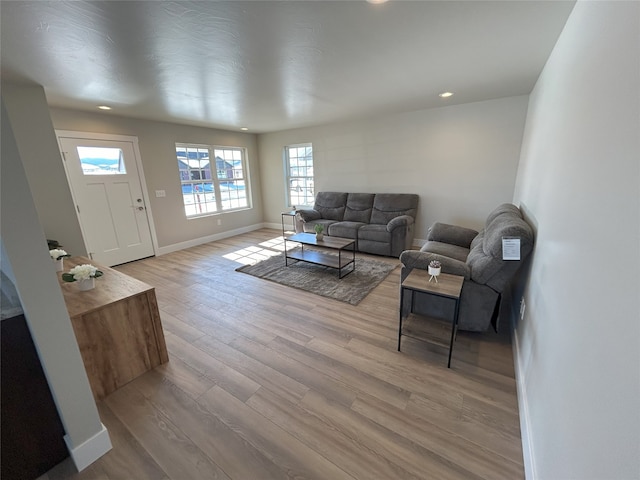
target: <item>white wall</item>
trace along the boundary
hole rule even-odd
[[[77,255],[87,255],[69,186],[67,182],[50,117],[44,90],[40,85],[16,85],[2,82],[2,96],[15,137],[42,227],[47,238],[58,240],[68,252]]]
[[[55,108],[49,110],[55,129],[137,136],[159,245],[163,248],[259,225],[264,221],[280,224],[279,213],[285,209],[284,176],[282,153],[284,145],[313,141],[316,170],[316,190],[337,190],[371,192],[398,192],[417,193],[421,196],[416,239],[425,238],[428,226],[437,220],[479,228],[487,215],[499,203],[511,201],[526,111],[527,96],[521,96],[406,113],[355,122],[257,135],[120,117],[107,113],[95,113]],[[254,209],[189,220],[184,216],[175,159],[174,147],[176,142],[245,146],[249,157]],[[154,190],[166,190],[166,198],[155,198]]]
[[[71,130],[85,132],[127,135],[138,137],[143,168],[151,203],[150,207],[153,216],[159,247],[165,247],[185,243],[254,225],[260,226],[262,219],[260,171],[256,142],[256,135],[252,134],[197,127],[116,116],[109,112],[103,113],[95,113],[55,108],[50,108],[51,116],[55,130]],[[175,142],[242,147],[246,148],[249,164],[251,188],[253,196],[253,209],[191,219],[186,219],[175,152]],[[166,197],[155,198],[155,190],[166,190]],[[222,220],[222,225],[217,225],[217,220]]]
[[[529,478],[548,479],[640,479],[640,102],[640,2],[578,2],[531,95],[514,198],[524,207],[537,227],[537,241],[525,294],[525,317],[516,328],[517,354],[522,415],[531,450]]]
[[[11,271],[29,329],[33,339],[66,433],[65,440],[77,467],[81,469],[109,450],[111,446],[108,435],[101,423],[79,349],[58,281],[50,260],[44,234],[38,218],[18,149],[16,140],[2,99],[1,142],[2,146],[0,216],[1,220],[2,242],[6,255],[2,262],[8,261],[10,265],[3,265],[3,270]]]
[[[416,239],[424,239],[429,225],[435,220],[475,227],[481,226],[489,212],[499,204],[512,200],[526,112],[527,96],[520,96],[488,101],[385,116],[354,122],[298,129],[260,135],[258,140],[263,192],[264,216],[266,222],[280,223],[280,212],[286,210],[283,158],[283,147],[290,144],[312,142],[314,150],[315,191],[324,191],[417,193],[421,196],[416,229]]]

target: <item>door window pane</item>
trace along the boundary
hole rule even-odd
[[[126,169],[123,156],[123,152],[120,148],[104,147],[92,147],[78,146],[77,149],[82,169],[84,175],[109,175],[126,174]]]

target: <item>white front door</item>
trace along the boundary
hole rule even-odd
[[[87,138],[83,134],[76,137],[59,135],[59,141],[66,170],[76,206],[86,246],[91,258],[107,266],[120,264],[154,255],[150,225],[142,189],[134,141]]]

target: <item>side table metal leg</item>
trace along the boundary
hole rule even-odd
[[[453,345],[454,341],[455,333],[457,328],[457,324],[453,321],[451,338],[448,359],[448,363],[447,367],[450,368],[451,362]]]
[[[448,363],[447,367],[450,368],[454,341],[456,337],[458,324],[459,304],[459,298],[455,303],[454,317],[452,320],[452,328],[450,346],[449,350]]]
[[[400,287],[400,297],[399,318],[398,340],[397,352],[401,350],[401,342],[402,328],[403,310],[404,288]]]
[[[287,242],[286,238],[283,237],[284,245],[284,250],[285,262],[285,266],[288,266],[288,262],[287,247]]]

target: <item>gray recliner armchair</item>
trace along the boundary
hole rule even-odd
[[[464,281],[460,298],[459,321],[459,329],[471,331],[486,331],[492,323],[496,331],[500,304],[501,294],[529,255],[533,248],[534,239],[532,229],[524,220],[519,208],[511,204],[502,204],[488,216],[484,228],[479,232],[466,228],[437,222],[430,227],[426,244],[419,251],[409,250],[403,252],[400,257],[402,264],[401,276],[402,282],[414,267],[427,270],[430,260],[437,260],[441,262],[442,272],[463,276]],[[415,291],[413,309],[414,313],[447,318],[454,314],[451,303],[437,297],[422,295]],[[520,238],[520,260],[503,260],[502,241],[504,237]],[[402,306],[403,314],[407,314],[411,306],[408,301]]]

